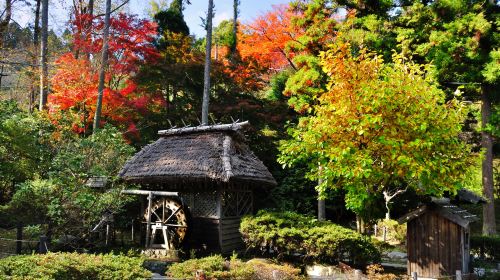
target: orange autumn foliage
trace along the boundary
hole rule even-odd
[[[238,50],[241,56],[245,60],[253,60],[261,67],[271,70],[277,71],[289,66],[295,67],[292,61],[294,54],[286,49],[288,43],[294,40],[303,33],[301,30],[294,27],[292,23],[292,19],[295,14],[289,9],[288,5],[275,5],[272,10],[260,16],[250,23],[242,25],[242,30],[239,36],[242,40],[238,44]]]

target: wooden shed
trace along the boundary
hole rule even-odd
[[[276,182],[268,170],[249,148],[241,129],[248,125],[248,122],[221,125],[190,127],[159,131],[160,138],[155,142],[145,147],[126,163],[119,175],[125,181],[140,185],[143,192],[131,191],[136,194],[148,194],[148,206],[143,209],[147,231],[146,246],[153,247],[157,244],[166,244],[162,248],[173,246],[178,247],[184,238],[190,248],[204,248],[214,252],[228,253],[241,248],[243,244],[239,230],[241,216],[253,213],[253,190],[275,186]],[[163,234],[155,235],[155,230],[163,230]]]
[[[461,271],[462,274],[468,274],[470,265],[470,224],[478,219],[476,216],[450,203],[450,200],[446,198],[434,199],[429,203],[415,210],[400,218],[399,223],[407,222],[407,235],[408,275],[416,272],[419,278],[424,278],[435,279],[446,276],[455,276],[457,271]]]

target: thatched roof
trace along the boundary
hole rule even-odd
[[[266,167],[254,154],[244,142],[244,137],[239,131],[242,127],[247,126],[248,122],[224,125],[202,126],[159,131],[161,137],[155,142],[145,147],[126,163],[118,175],[123,179],[130,182],[146,184],[155,183],[179,183],[184,184],[197,183],[201,181],[230,182],[244,182],[256,185],[275,185],[276,182]]]

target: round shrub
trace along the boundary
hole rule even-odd
[[[323,261],[332,262],[347,261],[355,265],[363,265],[380,260],[380,253],[374,245],[369,237],[360,234],[350,229],[328,222],[320,222],[311,217],[291,212],[275,212],[261,211],[255,216],[248,216],[243,218],[240,228],[244,240],[249,248],[259,249],[266,253],[275,254],[281,257],[290,257],[301,256],[313,261]]]
[[[83,280],[100,279],[104,280],[125,279],[142,279],[151,277],[151,273],[142,267],[144,259],[139,257],[130,257],[122,255],[114,255],[110,254],[102,255],[83,254],[73,253],[49,253],[44,255],[22,255],[5,258],[0,260],[0,279],[42,279],[46,280],[53,279]]]

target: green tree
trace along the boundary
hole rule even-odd
[[[159,12],[154,15],[154,19],[158,24],[158,30],[161,35],[168,31],[175,33],[180,33],[185,35],[189,35],[189,28],[184,20],[184,16],[183,12],[184,8],[184,0],[176,0],[171,3],[168,9]]]
[[[48,174],[40,174],[34,178],[20,183],[12,199],[7,205],[7,212],[16,213],[15,219],[27,223],[49,223],[55,234],[69,234],[81,238],[87,237],[92,226],[97,223],[105,211],[115,213],[119,212],[127,201],[120,193],[122,187],[117,181],[117,173],[125,162],[135,150],[125,142],[122,135],[116,128],[106,127],[86,138],[80,138],[72,134],[65,137],[53,147],[53,155],[50,159],[49,170]],[[95,190],[86,185],[89,179],[98,176],[107,177],[108,183],[106,192]]]
[[[310,1],[296,1],[291,3],[291,9],[298,15],[292,19],[292,25],[296,28],[303,30],[302,35],[287,44],[287,52],[296,54],[293,60],[294,64],[298,69],[288,78],[284,92],[289,97],[289,103],[291,107],[298,112],[305,113],[311,113],[311,105],[314,104],[317,97],[325,88],[326,82],[326,77],[321,69],[318,55],[323,51],[327,49],[328,44],[332,43],[334,38],[334,29],[337,23],[333,16],[337,8],[336,4],[326,0],[314,0]]]
[[[500,56],[499,52],[500,36],[500,5],[495,1],[435,1],[428,3],[424,1],[412,1],[411,5],[404,8],[394,24],[400,49],[406,54],[411,54],[417,60],[435,65],[437,78],[441,85],[450,92],[455,90],[458,85],[465,85],[465,93],[467,97],[473,100],[480,98],[482,105],[482,146],[484,154],[482,169],[483,193],[488,201],[483,210],[483,234],[492,234],[496,233],[494,206],[493,163],[493,139],[488,129],[491,113],[492,104],[497,96],[500,74]]]
[[[32,116],[21,110],[15,102],[9,101],[0,101],[0,204],[8,202],[15,191],[15,186],[20,183],[33,178],[47,167],[47,159],[50,154],[50,149],[44,146],[45,141],[43,139],[45,135],[39,135],[39,130],[44,129],[47,124],[40,119]]]
[[[290,139],[282,142],[279,161],[287,166],[306,161],[310,169],[308,177],[314,180],[322,178],[324,182],[316,188],[322,196],[329,187],[345,189],[346,206],[357,213],[366,216],[365,204],[382,192],[402,188],[410,188],[419,193],[440,196],[446,191],[455,192],[470,164],[470,148],[458,139],[466,112],[465,107],[455,100],[446,101],[444,93],[432,79],[429,68],[411,62],[399,55],[395,55],[392,63],[384,63],[382,57],[361,49],[357,55],[353,55],[351,46],[339,40],[332,48],[320,56],[320,64],[328,79],[327,89],[319,95],[310,115],[301,117],[297,125],[289,128]],[[322,167],[321,173],[318,166]]]

